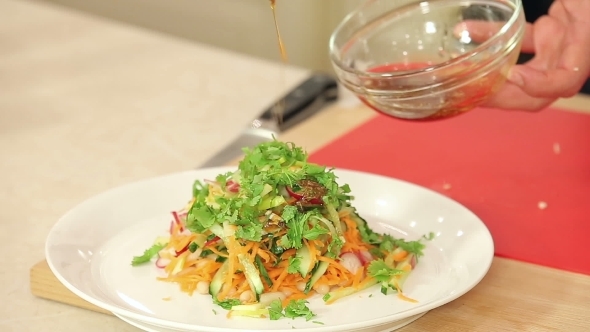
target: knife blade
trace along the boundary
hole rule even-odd
[[[253,147],[261,143],[273,140],[273,136],[277,139],[281,133],[311,117],[330,104],[338,99],[338,87],[337,80],[330,75],[322,73],[314,73],[264,111],[256,118],[252,120],[241,134],[234,140],[199,166],[199,168],[203,168],[223,165],[233,160],[243,154],[242,149],[246,147]],[[282,120],[275,117],[275,108],[279,102],[283,102]]]

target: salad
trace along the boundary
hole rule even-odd
[[[416,302],[403,295],[403,284],[423,254],[425,236],[417,241],[407,241],[373,231],[352,205],[349,185],[340,185],[332,169],[309,162],[303,149],[292,144],[274,140],[244,151],[245,156],[235,171],[219,175],[214,179],[198,180],[194,182],[191,200],[185,208],[171,213],[173,217],[168,235],[157,238],[152,246],[141,255],[133,257],[132,266],[138,266],[152,262],[165,273],[159,280],[177,283],[184,292],[210,295],[214,303],[228,310],[228,316],[243,316],[276,319],[283,317],[304,317],[308,320],[315,316],[307,306],[309,297],[319,294],[326,305],[378,284],[383,294],[394,293],[403,300]]]

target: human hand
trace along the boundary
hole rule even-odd
[[[548,15],[542,16],[532,24],[527,24],[522,46],[522,53],[534,53],[534,57],[529,61],[523,64],[514,66],[509,73],[507,82],[498,93],[482,106],[506,109],[535,111],[540,110],[549,105],[559,98],[570,97],[577,94],[590,75],[590,0],[556,0],[550,7]],[[474,24],[469,28],[472,39],[485,38],[490,33],[484,29],[484,22],[466,21],[466,25]]]

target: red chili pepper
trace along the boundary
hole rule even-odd
[[[177,257],[183,253],[188,250],[189,246],[188,243],[184,248],[179,251],[176,251],[176,255]]]
[[[218,242],[221,239],[218,236],[214,237],[214,238],[210,240],[205,242],[204,246],[209,246]]]

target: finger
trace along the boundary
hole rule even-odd
[[[528,53],[535,53],[534,35],[534,31],[533,26],[531,23],[526,23],[525,27],[525,31],[523,37],[521,48],[521,52]]]
[[[580,71],[582,76],[586,76],[590,75],[590,32],[590,1],[584,0],[565,0],[553,2],[549,9],[549,16],[555,19],[554,24],[557,22],[563,27],[568,27],[567,32],[562,34],[554,30],[555,26],[545,30],[550,30],[554,32],[556,36],[560,36],[564,43],[559,61],[557,65],[561,68],[574,70],[575,71]],[[545,39],[550,41],[550,38]]]
[[[553,98],[570,97],[577,94],[585,81],[584,75],[577,71],[559,68],[548,70],[538,70],[526,64],[521,66],[516,66],[511,69],[508,77],[508,81],[515,85],[519,86],[522,91],[533,97]]]
[[[550,16],[555,17],[565,24],[569,24],[575,21],[578,22],[583,22],[590,23],[590,18],[588,15],[590,12],[590,2],[586,0],[566,0],[564,1],[554,1],[550,7],[548,13]]]
[[[590,62],[588,58],[590,51],[590,37],[584,29],[588,28],[582,25],[567,30],[568,35],[563,39],[567,39],[566,44],[554,38],[541,38],[540,35],[548,35],[551,30],[558,34],[566,32],[564,26],[556,19],[549,17],[543,17],[535,25],[537,34],[536,43],[538,51],[532,59],[522,66],[517,66],[512,69],[507,80],[521,87],[523,91],[534,97],[545,97],[549,98],[570,97],[578,93],[590,74]]]
[[[543,16],[534,23],[534,33],[533,40],[535,47],[535,56],[528,62],[529,66],[538,70],[549,70],[557,67],[563,47],[563,45],[567,30],[564,24],[555,18],[548,16]]]
[[[556,99],[548,98],[536,98],[531,96],[526,93],[519,87],[511,83],[506,83],[498,93],[494,95],[482,105],[483,107],[496,108],[507,110],[530,111],[539,111],[553,103]]]
[[[585,80],[590,74],[590,23],[585,24],[581,23],[578,23],[575,28],[571,29],[570,35],[568,37],[569,41],[562,50],[558,65],[561,68],[572,70],[578,72]]]
[[[504,24],[503,22],[493,22],[473,20],[467,20],[457,24],[454,28],[453,32],[456,38],[461,38],[464,36],[468,36],[474,43],[483,43],[500,31]],[[534,32],[531,24],[527,23],[525,27],[525,31],[522,43],[522,47],[521,51],[525,53],[534,53],[535,49],[534,44]]]

